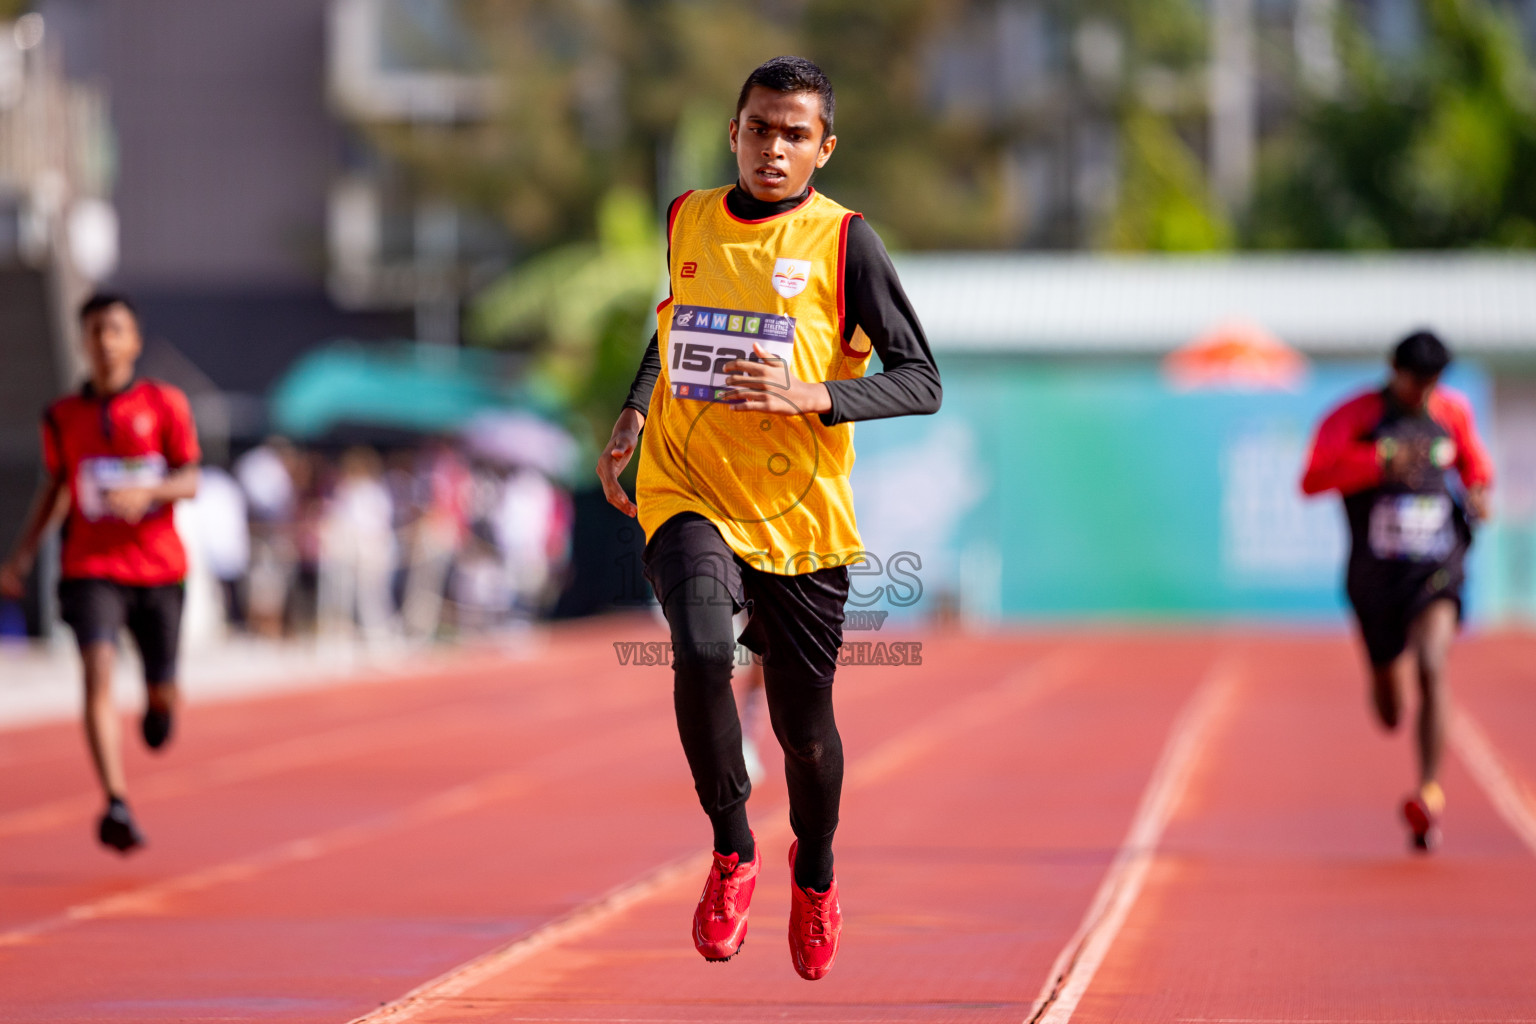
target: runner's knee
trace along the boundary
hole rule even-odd
[[[735,641],[732,619],[734,608],[729,592],[719,580],[708,576],[696,576],[688,579],[674,588],[667,598],[664,609],[671,631],[674,661],[680,670],[686,667],[717,672],[722,669],[728,672],[734,663]]]
[[[787,758],[804,766],[815,768],[842,762],[842,746],[832,709],[830,687],[807,687],[803,692],[806,696],[792,709],[781,707],[771,714],[775,734]]]

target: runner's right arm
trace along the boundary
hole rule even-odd
[[[70,508],[68,472],[64,464],[57,423],[50,408],[41,425],[41,446],[46,479],[40,484],[24,527],[5,563],[0,566],[0,596],[18,599],[22,596],[26,577],[33,567],[37,551],[43,537],[63,521]]]
[[[619,510],[632,517],[637,516],[637,507],[618,481],[619,476],[631,461],[646,417],[652,392],[661,373],[658,332],[653,332],[623,407],[615,424],[608,443],[599,458],[597,472],[607,500]],[[687,193],[673,199],[668,211],[668,225]],[[668,238],[667,264],[670,269],[670,237]]]
[[[1303,494],[1314,495],[1336,489],[1346,495],[1376,486],[1382,482],[1382,468],[1377,445],[1365,437],[1380,417],[1379,397],[1372,393],[1352,400],[1330,413],[1319,426],[1301,484]]]
[[[51,473],[38,489],[24,528],[7,560],[0,568],[0,596],[19,600],[23,595],[26,577],[34,564],[39,544],[48,531],[58,526],[67,514],[70,503],[67,481]]]

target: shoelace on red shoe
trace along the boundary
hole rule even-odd
[[[832,900],[830,890],[822,895],[809,890],[804,890],[809,897],[809,911],[803,922],[803,929],[807,945],[819,945],[825,943],[831,924],[830,920]]]
[[[723,918],[727,916],[727,909],[734,906],[740,883],[738,879],[731,873],[722,872],[719,883],[715,890],[715,896],[710,910],[714,916]]]

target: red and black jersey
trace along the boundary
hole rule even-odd
[[[1464,397],[1441,388],[1433,391],[1425,409],[1405,409],[1386,389],[1354,397],[1330,413],[1320,425],[1301,487],[1306,494],[1340,491],[1352,538],[1345,588],[1358,619],[1372,664],[1387,665],[1405,649],[1409,628],[1420,611],[1435,599],[1451,599],[1460,607],[1465,554],[1473,538],[1470,523],[1449,478],[1453,470],[1466,488],[1492,483],[1492,463],[1476,431],[1471,411]],[[1382,451],[1396,447],[1412,452],[1402,472],[1388,476],[1384,471]]]
[[[1383,422],[1389,419],[1389,398],[1382,390],[1361,394],[1336,407],[1320,424],[1301,486],[1305,494],[1312,495],[1335,489],[1345,496],[1379,486],[1383,480],[1377,444]],[[1428,417],[1442,428],[1455,449],[1449,465],[1456,469],[1466,487],[1491,484],[1493,477],[1492,462],[1477,433],[1470,405],[1461,394],[1440,386],[1432,392],[1427,408]]]
[[[188,401],[179,389],[157,381],[137,380],[118,393],[99,397],[89,383],[78,393],[59,399],[44,413],[42,443],[46,470],[68,485],[72,505],[63,530],[62,577],[66,579],[101,578],[135,586],[154,586],[182,582],[187,572],[186,554],[174,525],[171,504],[153,506],[138,523],[128,523],[110,514],[104,495],[113,488],[156,485],[170,472],[200,460],[201,454]]]

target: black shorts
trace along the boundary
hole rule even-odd
[[[1441,598],[1455,602],[1459,619],[1462,613],[1462,590],[1465,580],[1463,562],[1459,552],[1457,556],[1439,564],[1394,563],[1361,557],[1352,559],[1346,581],[1346,589],[1371,665],[1379,667],[1388,665],[1406,650],[1411,626],[1428,605]]]
[[[734,611],[746,609],[750,617],[739,642],[762,658],[765,669],[783,670],[812,685],[831,685],[843,639],[844,606],[849,592],[849,575],[846,567],[831,567],[796,575],[773,574],[754,569],[731,550],[713,524],[696,513],[682,513],[667,520],[652,537],[644,552],[644,573],[663,606],[672,591],[690,577],[705,576],[719,580],[732,597]]]
[[[146,682],[150,685],[175,681],[184,589],[182,584],[155,586],[132,586],[105,579],[62,579],[58,590],[62,618],[73,630],[82,653],[89,644],[104,642],[115,643],[121,630],[126,626],[142,658]]]

